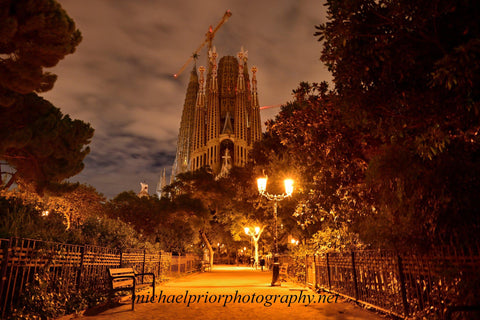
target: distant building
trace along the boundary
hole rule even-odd
[[[142,197],[147,196],[147,197],[149,196],[148,189],[148,184],[147,184],[140,182],[141,187],[141,191],[136,195],[141,198]]]
[[[159,181],[157,184],[156,192],[157,196],[159,199],[163,197],[161,196],[165,196],[165,195],[162,189],[167,185],[166,171],[165,167],[164,169],[161,176]]]
[[[247,65],[248,53],[242,49],[237,56],[223,56],[217,64],[217,54],[215,47],[209,51],[208,71],[203,67],[198,68],[198,74],[195,66],[191,72],[186,94],[180,126],[175,163],[172,172],[172,176],[189,171],[193,171],[208,165],[216,175],[226,176],[232,166],[244,166],[248,160],[249,152],[255,142],[261,139],[261,124],[257,89],[256,68],[252,68],[251,82]],[[162,176],[163,181],[167,180]]]

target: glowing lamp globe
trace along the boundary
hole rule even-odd
[[[293,183],[294,183],[292,179],[288,179],[284,180],[286,194],[289,196],[293,193]]]
[[[266,176],[265,178],[259,178],[257,179],[257,183],[258,189],[260,193],[264,193],[266,190],[267,180]]]

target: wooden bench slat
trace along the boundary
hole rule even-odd
[[[124,280],[122,281],[114,281],[112,282],[113,288],[114,289],[122,287],[132,287],[133,285],[133,280]]]

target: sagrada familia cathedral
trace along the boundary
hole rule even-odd
[[[180,173],[196,170],[204,166],[209,166],[217,177],[226,176],[232,166],[244,166],[248,160],[249,152],[256,141],[261,139],[261,126],[256,75],[257,70],[254,66],[251,70],[251,81],[247,65],[248,53],[242,49],[236,56],[224,56],[217,63],[217,53],[215,47],[209,50],[208,69],[199,66],[198,73],[195,66],[191,72],[184,103],[177,145],[176,159],[173,166],[171,180]],[[157,187],[157,192],[160,196],[162,188],[167,184],[165,169]]]

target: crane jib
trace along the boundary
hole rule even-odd
[[[213,37],[214,39],[215,34],[219,29],[228,19],[232,14],[230,10],[227,10],[224,14],[222,18],[215,28],[212,31],[212,26],[209,27],[209,29],[205,35],[205,37],[204,41],[200,44],[196,50],[192,55],[184,64],[177,73],[173,75],[176,78],[180,75],[192,60],[198,56],[198,54],[202,49],[205,45],[207,42],[209,45],[209,49],[211,49],[212,45]]]

